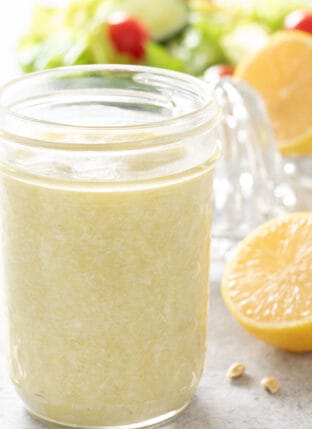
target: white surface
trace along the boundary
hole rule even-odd
[[[19,74],[15,52],[17,42],[20,36],[25,30],[28,20],[29,20],[31,8],[34,0],[0,0],[0,85],[13,78]]]

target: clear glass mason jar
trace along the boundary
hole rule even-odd
[[[213,169],[218,153],[215,131],[218,117],[218,109],[206,85],[193,77],[164,70],[132,66],[83,66],[53,70],[26,76],[10,83],[2,89],[0,102],[2,123],[0,162],[4,278],[9,337],[9,365],[12,381],[29,411],[42,419],[70,426],[90,428],[103,427],[139,428],[162,421],[176,414],[188,404],[198,384],[204,365],[206,335],[212,179]]]

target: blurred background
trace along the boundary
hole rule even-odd
[[[262,47],[267,41],[271,34],[285,27],[285,19],[291,12],[310,8],[308,0],[168,0],[158,0],[154,3],[143,0],[40,0],[12,0],[3,2],[0,7],[0,45],[1,63],[0,78],[2,82],[23,71],[28,72],[52,67],[85,63],[140,63],[174,69],[201,76],[206,69],[215,64],[235,66],[246,56]],[[231,67],[223,69],[222,73],[231,73]]]
[[[31,17],[33,2],[32,0],[12,0],[3,2],[0,7],[0,55],[1,59],[0,76],[0,84],[19,73],[19,68],[17,62],[16,48],[19,38],[26,30]]]

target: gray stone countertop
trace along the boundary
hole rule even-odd
[[[210,299],[210,310],[207,367],[199,388],[195,397],[187,409],[175,419],[161,426],[164,429],[312,429],[312,353],[300,354],[294,354],[278,350],[257,340],[244,331],[233,319],[223,304],[220,292],[220,281],[222,269],[213,269]],[[0,429],[59,429],[59,426],[41,423],[35,420],[28,415],[9,382],[5,368],[3,348],[1,343],[0,352]],[[247,365],[247,375],[233,382],[229,381],[224,377],[228,368],[234,361],[241,361]],[[259,384],[262,377],[273,375],[280,380],[281,388],[278,394],[271,395],[262,389]]]

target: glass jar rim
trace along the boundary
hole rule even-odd
[[[133,142],[131,136],[136,138],[136,148],[162,145],[176,141],[189,135],[205,132],[214,127],[218,121],[220,114],[220,109],[208,84],[193,76],[179,72],[160,68],[137,65],[103,64],[105,65],[89,65],[61,67],[33,73],[19,77],[3,85],[0,91],[0,114],[2,118],[1,124],[5,134],[18,139],[20,143],[27,145],[48,147],[74,150],[111,149],[115,150],[129,148]],[[110,71],[135,73],[161,77],[163,79],[179,81],[192,87],[195,96],[202,100],[200,105],[190,111],[168,119],[133,124],[103,125],[78,125],[41,119],[23,114],[15,110],[5,99],[8,92],[20,84],[26,84],[32,79],[41,79],[60,76],[65,73],[83,73],[110,72]],[[42,138],[41,133],[43,129],[47,133],[52,132],[54,137],[52,141]],[[27,135],[23,131],[25,124],[32,129],[31,135]],[[68,141],[63,142],[61,138],[66,135],[70,136]],[[20,133],[14,133],[13,128],[19,128]],[[97,137],[89,142],[87,136]],[[116,134],[116,138],[112,143],[111,136]],[[78,136],[84,141],[79,141],[73,137]],[[17,127],[12,124],[18,124]]]

